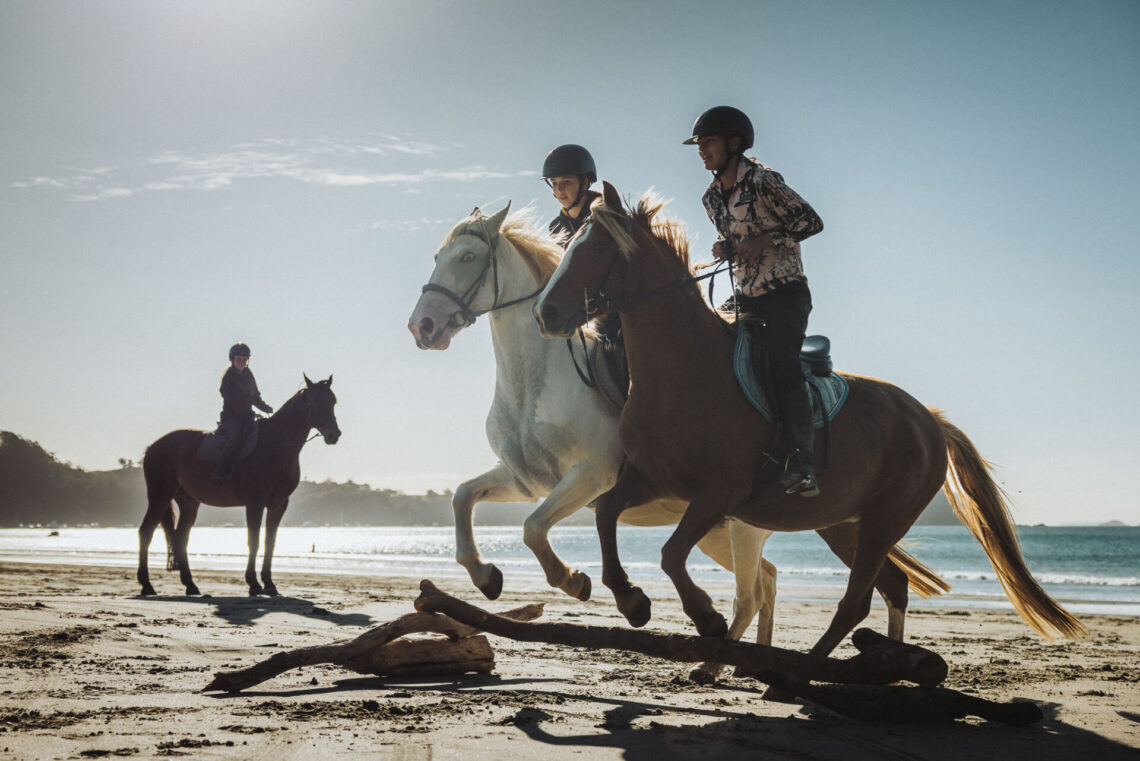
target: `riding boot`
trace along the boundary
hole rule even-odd
[[[227,483],[232,476],[243,436],[239,434],[229,433],[214,473],[211,480],[221,484]]]
[[[803,397],[785,405],[786,412],[784,430],[785,438],[791,450],[787,459],[784,470],[779,479],[787,494],[798,494],[804,497],[817,496],[820,492],[818,481],[813,464],[814,430],[811,407],[806,393],[788,396]]]

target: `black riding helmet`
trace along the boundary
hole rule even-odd
[[[551,178],[565,176],[577,176],[584,175],[587,180],[587,186],[597,181],[595,162],[589,151],[580,145],[572,144],[567,144],[556,147],[547,155],[542,168],[542,177],[549,186]]]
[[[739,136],[741,140],[738,152],[742,153],[752,147],[754,143],[754,128],[748,117],[740,110],[730,106],[716,106],[705,111],[696,120],[692,129],[692,136],[683,141],[683,145],[696,144],[700,138],[715,135],[723,136],[726,140],[733,136]]]
[[[231,362],[235,356],[243,356],[247,358],[251,356],[250,348],[245,343],[239,342],[232,346],[229,351],[229,358]]]

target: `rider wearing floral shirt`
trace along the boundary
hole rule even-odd
[[[812,461],[814,431],[810,401],[800,366],[799,355],[812,305],[801,256],[799,242],[823,230],[823,222],[808,203],[784,183],[782,176],[743,153],[754,145],[754,129],[745,113],[728,106],[717,106],[701,114],[685,144],[696,144],[705,167],[715,175],[702,201],[720,236],[713,246],[714,258],[734,260],[735,300],[747,328],[753,333],[753,363],[758,376],[770,386],[781,424],[781,431],[791,452],[780,480],[788,492],[813,497],[820,492]]]

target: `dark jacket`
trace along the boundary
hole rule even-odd
[[[590,206],[597,199],[602,196],[597,192],[589,190],[586,193],[586,201],[581,213],[577,218],[573,218],[563,210],[549,224],[549,229],[552,235],[565,234],[567,242],[590,218]]]
[[[227,369],[222,378],[220,392],[223,398],[223,407],[220,420],[223,424],[229,422],[246,425],[252,422],[254,418],[252,407],[256,407],[264,412],[271,412],[272,408],[262,400],[256,381],[251,370],[239,371],[232,366]]]

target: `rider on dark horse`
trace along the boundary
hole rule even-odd
[[[214,477],[215,481],[225,483],[231,476],[238,453],[254,421],[253,406],[270,415],[274,409],[262,400],[256,381],[248,365],[251,352],[247,345],[239,342],[229,349],[230,365],[222,376],[220,392],[224,402],[217,431],[225,440],[223,452]]]
[[[542,178],[552,190],[555,198],[561,206],[560,214],[549,223],[549,231],[556,236],[561,236],[564,249],[570,240],[589,219],[591,203],[602,196],[589,187],[598,180],[594,159],[586,148],[575,144],[566,144],[557,147],[548,154],[542,168]],[[595,328],[605,347],[604,356],[624,399],[628,385],[628,371],[619,315],[615,311],[595,321]]]
[[[748,117],[735,107],[717,106],[699,115],[685,144],[696,144],[705,168],[713,172],[714,178],[701,200],[719,235],[712,252],[717,260],[735,259],[736,306],[754,338],[752,362],[758,377],[770,386],[789,455],[780,481],[787,491],[808,497],[820,494],[813,463],[813,423],[811,406],[799,359],[812,303],[800,253],[800,242],[824,229],[821,219],[808,203],[784,183],[782,176],[743,153],[754,145],[754,129]]]

